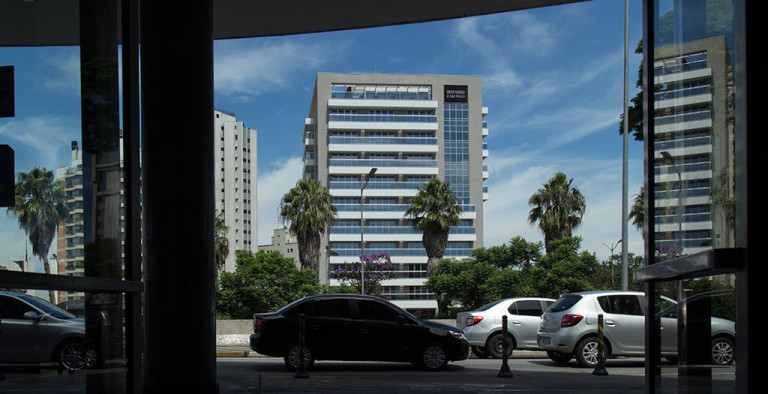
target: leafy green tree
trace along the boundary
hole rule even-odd
[[[541,242],[533,243],[527,241],[520,236],[516,236],[510,240],[508,244],[497,245],[486,248],[479,248],[472,251],[472,257],[479,261],[485,261],[490,263],[498,268],[517,267],[529,267],[535,264],[541,257],[543,246]]]
[[[494,266],[486,262],[479,262],[470,258],[465,260],[447,259],[442,259],[435,268],[425,284],[428,290],[436,294],[438,306],[438,317],[451,317],[450,309],[456,305],[465,310],[475,309],[489,301],[488,289],[486,284],[496,270]]]
[[[568,179],[564,173],[558,172],[534,194],[529,198],[529,204],[532,208],[529,213],[529,222],[532,226],[537,222],[544,235],[544,243],[547,254],[553,250],[552,242],[563,238],[572,236],[572,231],[579,226],[586,209],[585,199],[579,189],[572,186],[573,179]]]
[[[220,272],[224,267],[226,260],[230,253],[229,246],[229,238],[228,240],[227,235],[229,228],[224,222],[224,219],[222,213],[216,213],[215,222],[215,242],[216,264],[217,272]]]
[[[538,295],[556,298],[561,294],[569,292],[593,290],[592,278],[599,268],[599,264],[594,253],[590,253],[585,251],[579,252],[581,237],[566,237],[551,242],[552,250],[542,257],[538,265],[530,270],[532,283]]]
[[[15,186],[15,206],[7,208],[7,214],[16,218],[21,229],[28,235],[32,248],[33,255],[38,256],[43,262],[45,274],[51,273],[48,257],[48,252],[55,237],[59,222],[66,219],[69,212],[66,202],[66,198],[62,182],[54,179],[53,171],[38,167],[34,167],[29,173],[22,172],[18,174],[18,181]],[[54,291],[49,290],[50,302],[55,303]]]
[[[280,216],[283,222],[288,224],[290,232],[297,237],[299,252],[299,259],[303,269],[311,269],[317,278],[319,271],[320,247],[322,234],[334,223],[337,211],[333,204],[329,191],[317,181],[311,178],[304,178],[297,182],[296,186],[282,197],[280,209]]]
[[[309,295],[319,294],[322,290],[317,278],[313,274],[311,270],[298,270],[292,258],[288,258],[275,251],[267,253],[263,251],[256,253],[240,250],[236,250],[236,269],[235,273],[227,272],[221,272],[218,279],[217,304],[217,316],[221,318],[238,319],[250,319],[254,313],[258,313],[275,311],[293,301]]]
[[[422,232],[422,241],[428,257],[427,266],[427,274],[431,275],[437,264],[444,255],[447,244],[448,235],[451,227],[459,223],[462,210],[450,188],[449,184],[437,178],[433,178],[418,189],[417,193],[411,200],[411,205],[405,213],[405,218],[410,219],[414,229]]]

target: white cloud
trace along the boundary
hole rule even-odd
[[[271,243],[271,238],[273,234],[273,230],[282,226],[279,217],[279,206],[282,196],[292,188],[301,177],[303,169],[303,163],[301,157],[290,157],[284,161],[277,163],[273,163],[273,168],[266,171],[259,171],[258,180],[258,234],[259,244],[267,244]]]
[[[341,42],[332,43],[321,41],[310,43],[303,43],[299,40],[274,39],[257,40],[217,41],[215,49],[214,64],[214,86],[217,92],[243,100],[248,97],[289,87],[296,75],[308,70],[312,72],[336,57],[347,45]]]
[[[44,76],[41,82],[44,88],[61,93],[79,95],[81,87],[80,78],[80,57],[78,51],[66,51],[55,56],[46,58],[45,63],[52,70],[49,72],[39,73]]]
[[[17,152],[17,171],[26,171],[33,166],[45,167],[50,170],[60,166],[70,165],[70,159],[63,154],[68,151],[71,141],[80,140],[80,127],[79,120],[69,117],[44,115],[44,116],[13,119],[0,125],[0,136],[10,141],[6,142]]]

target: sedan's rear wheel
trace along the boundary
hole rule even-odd
[[[504,337],[502,333],[498,333],[491,336],[487,342],[486,349],[489,355],[494,358],[502,358],[504,353]],[[510,335],[506,335],[507,347],[507,356],[511,357],[514,347],[514,341]]]
[[[585,338],[577,344],[575,355],[578,363],[583,367],[595,367],[599,360],[599,343],[596,338]]]
[[[286,350],[284,357],[284,362],[287,367],[292,370],[298,369],[302,353],[304,356],[304,364],[308,369],[313,365],[315,360],[312,352],[309,348],[305,346],[302,348],[299,343],[292,343]]]
[[[448,351],[446,346],[439,342],[430,342],[423,347],[419,355],[419,365],[424,368],[431,371],[441,370],[447,365],[449,356],[448,355]]]
[[[735,347],[733,343],[729,338],[720,337],[712,340],[711,353],[711,360],[713,364],[718,365],[731,365],[734,360],[734,351]]]

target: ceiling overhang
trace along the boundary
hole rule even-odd
[[[363,28],[442,20],[578,2],[585,0],[393,0],[377,1],[355,0],[284,0],[274,1],[252,0],[214,0],[214,39],[222,39],[275,36]],[[0,46],[46,46],[79,44],[79,21],[78,0],[3,0],[0,4]]]

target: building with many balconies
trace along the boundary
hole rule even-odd
[[[228,227],[229,253],[222,270],[229,272],[235,272],[235,250],[242,250],[254,252],[258,251],[257,210],[257,130],[246,127],[241,121],[237,121],[234,113],[219,109],[214,112],[215,203],[216,211],[223,216],[224,224]]]
[[[435,297],[425,287],[427,258],[420,232],[414,230],[404,214],[418,188],[433,176],[447,181],[462,207],[461,222],[450,231],[445,257],[464,258],[483,243],[483,203],[489,196],[483,182],[489,176],[483,160],[489,155],[483,138],[489,134],[484,118],[488,111],[482,104],[482,80],[478,76],[349,74],[318,73],[309,115],[306,119],[303,135],[304,149],[304,177],[314,177],[329,189],[338,212],[336,221],[323,241],[320,274],[321,281],[328,281],[329,271],[359,259],[360,254],[387,253],[398,266],[397,278],[385,281],[382,285],[385,294],[402,307],[428,313],[436,308]]]
[[[656,49],[654,68],[655,164],[654,189],[656,205],[656,245],[659,253],[668,257],[696,253],[713,248],[732,247],[734,242],[733,210],[734,172],[734,128],[732,111],[733,95],[733,77],[725,37],[720,36]]]

